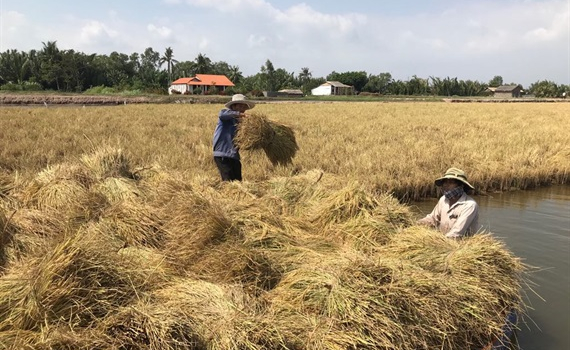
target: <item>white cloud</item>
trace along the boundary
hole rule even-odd
[[[210,42],[209,41],[207,38],[203,37],[200,41],[198,45],[198,47],[202,50],[206,49],[209,45]]]
[[[8,29],[8,30],[28,24],[24,14],[14,11],[8,11],[3,13],[2,13],[1,17],[2,21],[2,29]]]
[[[91,20],[86,23],[80,30],[80,36],[82,44],[89,44],[100,40],[113,39],[118,36],[118,32],[109,28],[108,26],[103,23],[97,21]]]
[[[0,12],[0,50],[4,51],[4,50],[16,48],[23,50],[27,50],[33,48],[33,39],[34,33],[31,25],[25,15],[16,11]]]
[[[257,48],[265,46],[265,44],[269,42],[268,38],[266,36],[253,34],[248,37],[248,46],[251,48]]]
[[[570,19],[570,11],[555,14],[552,20],[546,19],[542,21],[542,26],[532,29],[531,29],[524,34],[524,39],[525,39],[531,42],[550,41],[565,37],[567,38],[569,34],[570,29],[569,25]]]
[[[285,11],[279,11],[275,13],[275,21],[289,25],[308,25],[314,27],[320,27],[324,30],[333,30],[341,33],[349,31],[353,29],[357,26],[362,26],[366,25],[366,15],[357,14],[337,15],[321,13],[313,9],[304,3],[291,7]]]
[[[150,34],[155,35],[161,38],[165,39],[170,38],[172,34],[172,30],[170,28],[163,26],[158,27],[153,24],[149,24],[148,26],[147,24],[147,30]]]
[[[253,10],[262,12],[265,11],[272,12],[276,10],[270,3],[263,0],[185,0],[188,4],[199,7],[212,8],[222,12],[231,12],[240,13],[249,12]]]

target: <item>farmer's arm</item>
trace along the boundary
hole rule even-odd
[[[427,215],[423,218],[417,221],[418,224],[434,227],[437,227],[439,224],[441,216],[441,199],[436,205],[430,214]]]
[[[225,109],[225,108],[219,111],[219,119],[223,121],[227,121],[231,120],[235,118],[239,118],[241,115],[242,114],[238,111],[236,111],[229,109]]]

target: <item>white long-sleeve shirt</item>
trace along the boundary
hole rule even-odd
[[[435,227],[449,238],[457,238],[472,235],[479,229],[478,218],[478,205],[474,199],[464,193],[457,202],[450,206],[449,200],[444,196],[441,197],[432,212],[417,222]]]

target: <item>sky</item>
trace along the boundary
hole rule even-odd
[[[503,77],[504,83],[517,83],[526,87],[539,80],[548,80],[560,84],[570,84],[570,0],[416,0],[321,0],[315,1],[273,0],[0,0],[0,52],[15,49],[20,51],[39,50],[49,41],[56,41],[59,50],[70,49],[88,54],[141,53],[149,47],[162,54],[170,46],[177,61],[193,61],[200,53],[215,62],[224,61],[233,66],[238,66],[245,76],[257,74],[268,59],[275,67],[297,74],[305,67],[316,77],[325,77],[332,72],[364,71],[369,74],[391,73],[394,79],[407,80],[412,78],[447,77],[488,82],[496,75]]]

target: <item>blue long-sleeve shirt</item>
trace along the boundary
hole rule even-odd
[[[240,112],[224,108],[219,113],[219,118],[214,132],[213,141],[213,153],[215,157],[227,157],[236,159],[240,159],[239,151],[238,150],[233,143],[233,139],[236,133],[237,125],[239,122],[238,117]]]

